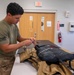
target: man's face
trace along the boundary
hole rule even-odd
[[[11,24],[17,24],[19,22],[21,15],[11,15],[10,13],[9,18],[9,20]]]
[[[21,15],[15,15],[13,16],[12,17],[12,22],[13,24],[17,24],[19,22]]]

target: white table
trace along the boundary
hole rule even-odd
[[[19,56],[16,56],[16,59],[12,70],[11,75],[37,75],[37,70],[28,62],[20,63]]]

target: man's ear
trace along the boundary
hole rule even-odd
[[[13,16],[9,13],[6,15],[11,16]]]

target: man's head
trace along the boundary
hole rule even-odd
[[[7,7],[6,14],[7,12],[7,18],[8,22],[10,22],[12,24],[16,24],[19,20],[21,16],[24,12],[23,8],[18,4],[14,2],[15,3],[9,3]]]
[[[7,14],[10,13],[12,15],[22,15],[24,12],[23,8],[18,4],[16,3],[10,3],[7,7]]]

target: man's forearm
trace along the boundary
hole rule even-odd
[[[23,37],[16,39],[20,42],[25,40],[29,40],[31,38],[21,38]]]
[[[9,52],[14,51],[23,46],[25,46],[25,43],[23,42],[19,42],[21,43],[13,44],[6,44],[1,46],[1,48],[4,52],[8,53]]]

